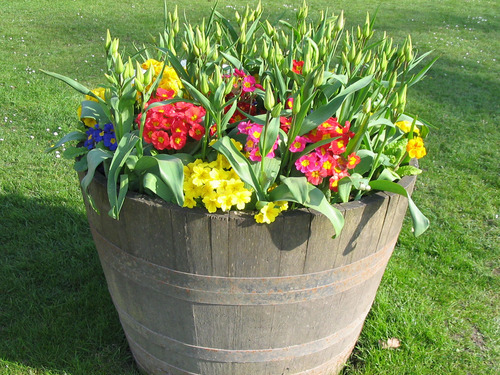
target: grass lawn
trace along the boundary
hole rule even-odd
[[[420,161],[425,173],[418,179],[414,200],[431,221],[431,229],[417,240],[412,237],[410,222],[406,221],[396,249],[355,350],[343,374],[500,374],[500,235],[499,230],[500,198],[499,183],[500,115],[500,3],[496,0],[401,0],[372,1],[352,0],[310,0],[310,18],[326,7],[337,12],[344,8],[349,26],[364,22],[366,11],[378,12],[376,27],[400,41],[409,33],[420,51],[434,50],[440,58],[426,79],[412,89],[407,110],[436,125],[426,143],[428,156]],[[132,52],[132,43],[147,42],[163,25],[163,0],[113,2],[101,0],[1,0],[0,11],[0,375],[56,375],[127,375],[138,374],[107,289],[90,233],[72,163],[42,151],[74,126],[80,97],[62,83],[43,75],[38,69],[60,72],[94,88],[103,81],[104,56],[103,43],[107,28]],[[178,5],[191,21],[206,16],[214,0],[185,0]],[[272,20],[289,18],[301,1],[280,2],[262,1]],[[245,4],[243,0],[219,0],[219,9],[228,15]],[[378,342],[397,337],[402,346],[386,350]]]

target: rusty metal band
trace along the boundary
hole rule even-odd
[[[150,343],[154,344],[161,349],[162,352],[166,351],[175,352],[183,356],[194,358],[198,360],[203,361],[226,363],[260,363],[265,362],[288,361],[294,358],[309,356],[329,349],[346,339],[350,339],[349,347],[352,348],[358,337],[369,309],[360,314],[351,323],[333,334],[323,338],[313,341],[281,348],[274,348],[243,350],[240,349],[236,350],[204,347],[187,344],[156,332],[141,324],[128,314],[122,310],[118,310],[122,324],[126,327],[125,331],[130,344],[134,346],[140,346],[135,338],[133,337],[132,332],[141,336]]]
[[[353,263],[333,269],[314,273],[290,276],[268,277],[230,277],[199,275],[173,270],[169,268],[157,265],[131,255],[110,242],[91,226],[91,230],[102,262],[119,274],[149,289],[178,299],[200,303],[224,305],[251,305],[286,304],[328,297],[350,289],[370,279],[384,269],[395,245],[396,239],[391,240],[382,249],[371,255]]]

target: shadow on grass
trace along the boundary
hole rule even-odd
[[[46,199],[28,198],[14,193],[0,197],[0,359],[24,370],[16,373],[29,374],[31,367],[37,373],[83,375],[98,374],[138,374],[109,294],[84,213],[69,207],[64,200],[52,197]]]

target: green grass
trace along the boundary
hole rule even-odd
[[[427,141],[428,155],[421,163],[425,173],[418,179],[414,200],[432,221],[431,229],[417,240],[413,238],[407,221],[357,346],[344,374],[500,374],[499,265],[499,135],[500,71],[498,63],[500,44],[500,4],[495,0],[388,0],[383,2],[310,0],[311,18],[321,9],[345,10],[349,25],[363,22],[366,11],[374,12],[379,5],[376,30],[385,30],[398,41],[410,32],[416,46],[422,51],[433,49],[440,57],[428,77],[409,94],[409,110],[432,122],[436,127]],[[79,96],[61,83],[42,75],[37,69],[58,71],[93,87],[102,82],[103,40],[107,27],[132,51],[132,43],[146,41],[162,27],[162,1],[105,1],[5,0],[0,3],[0,201],[0,374],[69,374],[138,374],[111,301],[87,225],[76,176],[69,162],[43,150],[74,125]],[[206,14],[214,1],[187,0],[178,5],[193,20]],[[297,7],[299,1],[280,2],[263,1],[272,18],[290,18],[292,6]],[[402,341],[399,349],[383,349],[378,342],[393,337]],[[218,7],[229,15],[229,4],[240,10],[245,1],[221,1]]]

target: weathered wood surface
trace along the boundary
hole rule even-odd
[[[140,367],[149,374],[193,374],[212,375],[337,374],[356,342],[397,239],[407,207],[407,199],[391,193],[377,193],[360,201],[339,205],[347,224],[338,238],[331,239],[333,229],[327,219],[318,213],[305,210],[286,212],[270,225],[257,225],[250,214],[235,212],[227,214],[208,214],[201,209],[186,209],[131,193],[126,200],[118,222],[106,216],[109,208],[103,180],[91,183],[90,191],[102,214],[95,213],[86,201],[89,222],[110,291],[132,351]],[[404,178],[401,184],[411,192],[415,178]]]

